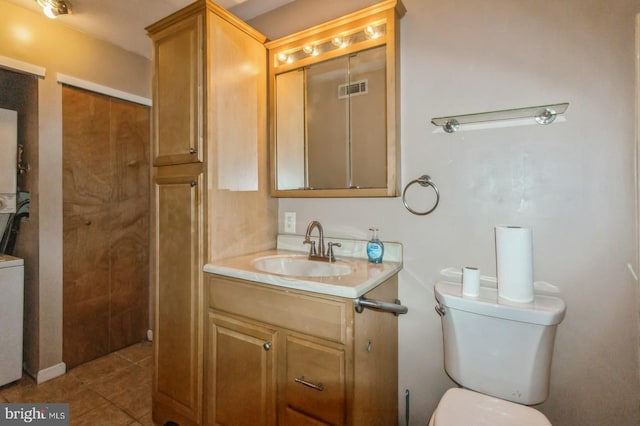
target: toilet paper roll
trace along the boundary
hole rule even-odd
[[[495,228],[497,271],[498,297],[509,301],[523,303],[529,303],[533,301],[533,250],[532,229],[527,227],[513,226],[498,226]]]
[[[463,267],[463,273],[462,282],[463,296],[475,297],[479,296],[480,282],[480,272],[478,268],[474,267]]]

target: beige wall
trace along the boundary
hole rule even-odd
[[[408,12],[401,22],[402,186],[427,172],[441,190],[441,203],[433,214],[421,218],[408,213],[400,199],[280,199],[279,216],[281,223],[285,211],[297,212],[297,231],[302,234],[309,219],[322,221],[326,235],[366,238],[371,225],[381,228],[381,238],[404,243],[404,268],[400,275],[400,297],[410,310],[400,318],[400,412],[404,424],[404,389],[411,391],[411,424],[425,424],[445,389],[454,385],[443,371],[440,320],[434,311],[433,287],[443,268],[477,265],[485,275],[495,275],[494,225],[521,224],[534,227],[535,279],[557,285],[568,306],[567,316],[558,329],[549,400],[538,407],[556,425],[640,425],[638,349],[638,283],[629,269],[638,273],[636,258],[635,105],[634,19],[640,8],[638,0],[589,1],[577,0],[528,2],[507,0],[403,0]],[[475,130],[453,134],[433,133],[432,117],[538,105],[570,101],[565,123]],[[300,28],[373,3],[356,0],[299,0],[251,23],[272,39]]]
[[[88,36],[64,26],[64,18],[50,20],[39,14],[0,0],[0,55],[46,68],[46,77],[39,81],[38,100],[39,119],[38,170],[40,258],[39,290],[38,363],[28,369],[34,374],[62,363],[62,134],[61,85],[57,83],[56,74],[60,73],[150,99],[150,62],[144,58]]]

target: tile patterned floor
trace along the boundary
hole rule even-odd
[[[141,342],[72,369],[64,375],[38,385],[34,380],[25,374],[20,381],[0,388],[0,403],[7,402],[11,403],[28,402],[58,402],[69,403],[70,426],[95,426],[102,425],[109,426],[142,425],[152,426],[151,411],[152,344],[148,342]]]

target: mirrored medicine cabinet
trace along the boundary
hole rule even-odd
[[[406,12],[400,0],[389,0],[337,19],[266,44],[269,51],[270,145],[270,158],[272,195],[276,197],[380,197],[397,196],[399,192],[400,159],[399,138],[399,20]]]

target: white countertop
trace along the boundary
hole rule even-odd
[[[336,263],[347,263],[353,268],[353,272],[347,275],[328,277],[298,277],[267,273],[254,268],[252,261],[262,257],[277,255],[299,255],[306,252],[301,250],[277,249],[261,251],[256,253],[220,260],[203,266],[205,272],[257,282],[277,286],[354,299],[363,295],[397,273],[402,269],[402,248],[400,244],[384,242],[385,246],[385,255],[381,264],[373,264],[362,258],[362,248],[366,248],[366,241],[348,240],[336,238],[325,237],[325,241],[340,242],[343,247],[335,249]],[[297,247],[306,248],[301,243],[303,237],[290,235],[278,237],[278,247]],[[353,257],[346,257],[347,252]]]

